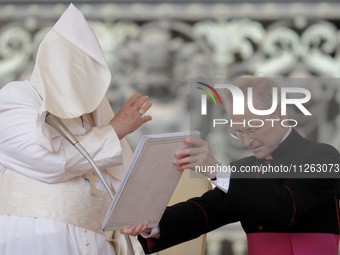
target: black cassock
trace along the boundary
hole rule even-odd
[[[256,237],[260,237],[262,249],[266,249],[266,245],[270,246],[270,243],[265,241],[265,235],[276,233],[291,233],[288,237],[288,243],[292,246],[293,254],[299,254],[296,250],[307,249],[302,245],[319,247],[325,245],[329,246],[328,241],[335,245],[332,249],[336,249],[338,242],[337,238],[339,234],[339,214],[338,205],[339,179],[334,177],[340,176],[340,153],[330,145],[313,142],[303,138],[294,129],[272,154],[273,160],[268,164],[265,160],[257,159],[253,156],[244,158],[231,163],[234,170],[254,166],[268,170],[273,169],[278,172],[232,173],[228,192],[226,193],[217,188],[207,192],[200,197],[193,198],[185,202],[168,207],[164,213],[160,222],[160,239],[145,239],[139,236],[140,241],[146,253],[156,252],[192,239],[229,223],[240,221],[248,239],[248,250],[254,250],[254,247],[249,247],[249,243],[256,246]],[[295,236],[302,236],[304,241],[296,241]],[[326,241],[319,241],[321,236],[315,234],[321,234],[323,238],[328,237]],[[294,233],[306,233],[306,235],[298,235]],[[278,240],[283,240],[281,235]]]

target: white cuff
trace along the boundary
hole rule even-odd
[[[211,180],[212,185],[213,184],[224,192],[227,193],[229,188],[231,171],[229,166],[226,166],[222,164],[221,167],[222,170],[216,173],[216,180]]]
[[[157,226],[153,228],[152,227],[151,233],[143,232],[140,234],[143,238],[154,238],[159,239],[160,233],[160,229],[159,225]]]

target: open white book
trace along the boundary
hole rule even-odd
[[[183,172],[178,170],[172,162],[176,159],[175,152],[186,147],[184,140],[189,137],[199,137],[200,133],[196,131],[187,132],[172,133],[153,135],[146,135],[142,137],[136,149],[120,188],[111,204],[103,223],[102,228],[104,231],[124,229],[132,225],[138,224],[139,222],[148,221],[149,223],[148,227],[153,227],[157,226],[173,193]]]

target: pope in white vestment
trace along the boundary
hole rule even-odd
[[[132,96],[115,117],[105,97],[110,81],[111,76],[97,40],[83,16],[74,6],[70,6],[41,43],[37,56],[37,61],[31,80],[12,82],[0,89],[0,246],[0,255],[101,255],[128,254],[124,237],[119,232],[109,233],[100,230],[100,221],[106,208],[97,210],[91,206],[92,197],[99,206],[109,203],[104,187],[99,181],[94,182],[95,187],[91,186],[88,175],[94,170],[85,158],[55,130],[45,123],[46,112],[50,112],[60,118],[90,154],[113,190],[117,191],[132,153],[126,141],[122,136],[134,130],[152,117],[141,115],[140,111],[146,112],[152,104],[146,102],[146,97]],[[144,254],[137,240],[132,239],[135,254]],[[113,123],[124,126],[116,129]],[[127,114],[130,120],[124,122]]]

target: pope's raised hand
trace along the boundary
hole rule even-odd
[[[142,96],[138,93],[134,93],[136,94],[132,95],[112,119],[109,124],[113,127],[116,132],[119,139],[123,138],[128,134],[134,131],[144,124],[152,119],[150,115],[143,116],[149,109],[153,105],[149,100],[149,96]]]

